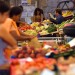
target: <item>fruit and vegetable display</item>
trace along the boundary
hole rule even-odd
[[[74,51],[75,47],[70,47],[70,45],[66,43],[60,42],[54,42],[56,41],[52,42],[48,41],[47,43],[46,41],[40,42],[38,43],[37,39],[31,41],[34,43],[28,42],[30,41],[23,42],[22,41],[21,46],[19,50],[15,51],[12,53],[10,62],[11,64],[11,75],[75,75],[75,49]],[[58,31],[59,34],[59,30],[64,28],[65,26],[69,26],[74,24],[74,19],[72,19],[70,20],[65,21],[58,25],[52,23],[48,20],[44,20],[44,21],[40,23],[41,22],[35,22],[30,25],[27,25],[19,27],[19,29],[23,31],[25,34],[29,35],[38,36],[38,34],[40,35],[44,35],[51,34],[53,32]],[[68,11],[64,14],[62,15],[65,17],[67,17],[72,15],[74,14],[70,11]]]
[[[46,35],[51,33],[52,32],[56,31],[57,30],[55,25],[54,24],[50,24],[52,23],[48,20],[44,20],[43,22],[34,22],[30,25],[24,25],[19,27],[20,30],[24,32],[24,33],[28,35],[32,35],[37,36],[38,34],[41,35]]]
[[[55,25],[51,24],[53,25],[50,25],[47,29],[48,33],[49,33],[53,32],[57,30]]]
[[[51,51],[55,52],[53,53],[58,53],[58,51],[54,51],[54,48],[50,49],[52,48],[45,49],[47,48],[43,48],[46,46],[42,46],[45,44],[41,43],[42,47],[41,45],[40,48],[36,48],[33,46],[31,46],[27,44],[20,49],[22,50],[14,51],[16,52],[12,54],[11,57],[11,58],[15,59],[13,58],[25,58],[29,57],[34,58],[45,57],[46,53],[50,52]]]
[[[30,29],[24,32],[24,33],[28,35],[30,35],[37,36],[37,32],[34,30]]]
[[[63,30],[64,27],[67,26],[74,24],[74,19],[69,20],[65,21],[60,24],[57,24],[57,25],[49,22],[49,20],[46,20],[42,22],[35,22],[30,25],[25,25],[18,28],[26,34],[29,35],[37,36],[40,35],[38,36],[48,35],[54,33],[54,32],[59,34],[61,28]],[[49,23],[46,23],[47,22]]]
[[[11,75],[23,74],[28,75],[44,75],[43,72],[44,72],[46,75],[48,71],[50,75],[75,75],[75,70],[74,72],[75,66],[75,56],[71,56],[65,57],[61,56],[63,57],[59,57],[57,60],[52,58],[44,58],[42,57],[34,59],[29,58],[23,59],[18,59],[9,61],[11,62]],[[45,71],[45,70],[47,70],[46,74]]]
[[[20,50],[14,52],[16,53],[12,54],[12,56],[10,57],[14,58],[12,57],[17,58],[24,58],[29,57],[33,58],[44,57],[51,57],[50,55],[53,53],[53,56],[52,57],[57,58],[60,56],[62,56],[71,55],[72,53],[72,56],[74,52],[75,53],[73,50],[72,46],[71,48],[69,44],[68,45],[66,41],[65,44],[63,40],[62,40],[59,42],[51,40],[39,42],[37,38],[35,38],[30,41],[23,42],[19,45],[21,46]],[[71,53],[71,54],[70,54],[70,53]]]
[[[44,42],[40,42],[40,44],[41,46],[37,48],[31,45],[28,45],[30,44],[26,42],[25,44],[25,41],[23,45],[22,43],[20,50],[16,51],[13,53],[12,53],[10,62],[11,64],[11,75],[23,74],[28,75],[43,75],[46,73],[43,72],[47,71],[46,74],[49,73],[50,74],[54,75],[58,75],[59,72],[60,74],[61,75],[62,75],[63,72],[64,74],[65,75],[66,75],[67,72],[67,75],[70,73],[72,75],[72,74],[74,75],[75,73],[75,72],[74,72],[70,69],[74,69],[75,67],[73,67],[75,64],[75,50],[74,52],[75,47],[70,47],[70,45],[65,43],[65,44],[61,42],[59,42],[55,44],[55,41],[50,41],[46,42],[48,41],[42,41]],[[36,40],[35,42],[37,42]]]
[[[65,27],[67,23],[67,26],[73,24],[74,22],[73,23],[74,19],[71,20],[68,20],[61,23],[61,24],[55,26],[59,29],[63,29],[64,27],[64,25]]]
[[[66,57],[59,57],[57,61],[57,65],[59,70],[60,75],[75,75],[75,56],[70,56]]]
[[[11,66],[11,75],[16,75],[18,73],[19,75],[19,73],[23,74],[22,73],[26,75],[41,75],[43,71],[47,70],[50,72],[48,73],[53,73],[54,75],[58,75],[58,71],[60,74],[61,75],[62,75],[63,72],[65,75],[66,75],[67,72],[67,74],[68,75],[68,73],[73,74],[71,73],[75,74],[75,72],[73,72],[70,70],[75,68],[75,67],[72,67],[75,65],[75,51],[72,50],[75,48],[70,48],[70,46],[68,44],[64,45],[59,45],[58,48],[56,48],[57,46],[54,48],[53,48],[49,46],[48,47],[49,43],[46,42],[42,45],[46,45],[41,47],[43,48],[36,48],[36,49],[33,47],[28,46],[27,44],[20,49],[22,50],[16,51],[11,57],[13,58],[10,60]],[[58,55],[57,56],[57,57],[54,56]],[[72,64],[73,66],[71,66]]]
[[[19,29],[23,31],[25,31],[33,28],[29,25],[22,25],[24,26],[20,26]]]
[[[11,71],[12,69],[11,75],[17,75],[21,74],[30,75],[42,75],[42,71],[46,69],[48,69],[50,72],[50,70],[53,71],[54,71],[56,63],[56,60],[54,59],[40,58],[35,59],[27,58],[27,59],[13,60],[11,62]],[[53,74],[55,75],[55,73]]]
[[[54,24],[48,19],[45,20],[41,22],[33,22],[32,24],[28,25],[29,24],[21,25],[19,28],[20,30],[24,32],[26,33],[24,34],[30,34],[31,35],[38,36],[39,33],[40,36],[52,34],[53,32],[57,32],[55,33],[61,35],[59,33],[61,28],[62,29],[65,27],[63,26],[67,26],[73,24],[75,19],[74,18],[74,13],[73,12],[68,10],[69,11],[63,11],[62,14],[64,18],[71,16],[73,16],[72,20],[71,18],[70,20],[69,18],[60,24]]]
[[[63,15],[63,17],[73,16],[75,14],[71,11],[67,11],[62,13]]]

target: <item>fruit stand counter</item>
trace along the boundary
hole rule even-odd
[[[74,60],[73,62],[75,63],[75,59],[74,61],[75,57],[74,56],[75,56],[75,52],[74,50],[75,48],[71,48],[68,44],[65,44],[61,41],[63,40],[65,40],[61,38],[63,37],[41,37],[32,41],[35,43],[32,45],[29,45],[27,42],[27,41],[21,44],[21,47],[19,51],[17,51],[11,55],[11,60],[12,58],[11,65],[11,75],[22,74],[24,73],[26,75],[44,75],[44,72],[49,73],[47,74],[51,75],[49,74],[56,75],[57,71],[58,73],[58,67],[60,71],[61,69],[62,71],[65,70],[65,65],[68,67],[66,64],[72,63],[71,60]],[[71,59],[63,59],[68,57],[70,56],[73,56],[73,58]],[[39,47],[38,48],[34,47],[34,44],[35,44],[35,45]],[[66,39],[69,39],[69,37],[66,37]],[[40,48],[38,45],[40,44],[41,46]],[[67,67],[66,70],[68,69]],[[38,41],[39,38],[39,42]],[[36,43],[37,41],[38,43]],[[63,66],[64,64],[64,68]]]
[[[38,38],[39,42],[42,42],[47,41],[45,42],[49,41],[48,42],[52,40],[56,41],[56,43],[62,41],[68,42],[73,38],[69,37],[40,37]]]

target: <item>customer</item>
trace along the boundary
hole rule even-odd
[[[22,9],[23,12],[23,6],[22,5],[18,6]]]
[[[55,11],[55,18],[57,19],[54,19],[50,18],[50,21],[56,24],[61,24],[64,20],[64,18],[63,18],[61,9],[57,8]]]
[[[11,30],[12,35],[18,40],[20,41],[21,40],[22,41],[22,40],[30,40],[33,39],[33,36],[25,35],[26,34],[19,30],[16,24],[16,22],[18,22],[20,18],[22,12],[22,9],[20,7],[13,7],[13,8],[12,7],[9,14],[10,17],[13,21],[11,26],[12,26],[13,30]],[[15,31],[17,31],[15,32]],[[18,32],[16,33],[16,32]],[[16,29],[16,30],[15,29]]]
[[[18,22],[21,16],[23,9],[19,6],[15,6],[17,7],[12,7],[10,11],[9,16],[11,18],[16,22]]]
[[[45,19],[44,14],[42,9],[38,8],[36,8],[34,12],[34,16],[32,17],[32,21],[35,22],[40,22],[44,20]]]
[[[1,1],[0,2],[0,75],[9,75],[8,69],[9,67],[9,63],[4,56],[4,52],[3,54],[4,49],[6,49],[8,45],[13,49],[15,49],[17,46],[17,44],[15,40],[10,33],[9,34],[5,28],[3,28],[2,23],[4,23],[4,22],[8,17],[9,8],[5,2]]]

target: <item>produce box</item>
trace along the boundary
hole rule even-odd
[[[23,74],[28,75],[45,75],[42,73],[45,73],[45,70],[47,74],[51,75],[55,75],[55,73],[54,68],[55,70],[54,66],[56,63],[55,59],[51,59],[41,58],[36,59],[29,58],[25,59],[19,59],[11,60],[11,75],[25,75]]]
[[[70,16],[64,17],[64,21],[66,21],[70,19],[70,20],[74,18],[73,14],[72,16]]]
[[[57,33],[53,33],[53,34],[41,35],[39,36],[42,37],[56,37],[57,35]]]

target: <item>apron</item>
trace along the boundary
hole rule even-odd
[[[7,45],[1,38],[0,40],[0,65],[2,65],[8,63],[8,62],[4,55],[4,51],[7,46]]]

